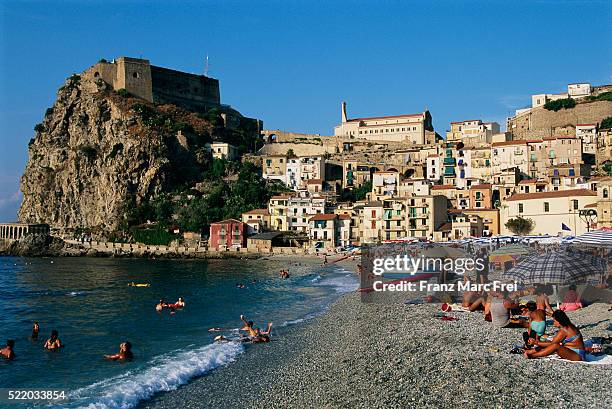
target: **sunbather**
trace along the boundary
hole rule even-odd
[[[586,360],[586,352],[582,335],[575,325],[573,325],[565,313],[560,310],[556,310],[552,315],[554,321],[554,325],[560,329],[556,336],[550,342],[540,341],[535,342],[535,345],[542,348],[538,350],[532,349],[525,351],[525,358],[536,358],[548,356],[556,353],[561,358],[573,361],[582,361]]]

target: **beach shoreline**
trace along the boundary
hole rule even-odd
[[[394,408],[417,407],[431,408],[448,407],[565,407],[597,408],[612,406],[612,396],[604,380],[612,376],[612,365],[588,365],[558,360],[527,360],[521,355],[508,354],[511,347],[520,344],[522,329],[496,329],[478,313],[453,313],[458,321],[443,321],[433,316],[439,311],[439,304],[405,305],[400,295],[386,305],[361,303],[359,293],[353,292],[341,297],[323,314],[305,323],[279,330],[270,344],[249,346],[244,354],[236,361],[195,380],[175,391],[158,395],[149,401],[141,402],[138,408],[215,407],[259,407],[263,404],[272,407],[389,407]],[[586,337],[601,336],[610,338],[608,305],[600,303],[568,314]]]

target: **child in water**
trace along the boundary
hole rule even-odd
[[[118,353],[113,355],[105,355],[104,357],[107,359],[111,360],[130,361],[133,359],[133,353],[131,352],[131,348],[132,346],[130,342],[127,341],[120,344],[120,348]]]

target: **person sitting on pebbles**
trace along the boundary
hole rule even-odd
[[[537,349],[529,349],[524,352],[525,357],[530,359],[543,357],[555,354],[564,359],[575,361],[586,361],[586,352],[582,334],[578,329],[570,320],[564,311],[556,310],[552,315],[554,322],[554,326],[560,328],[557,334],[550,342],[542,341],[530,340],[530,343],[541,348]]]

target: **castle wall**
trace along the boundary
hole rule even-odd
[[[124,88],[133,95],[151,102],[154,102],[151,75],[151,66],[148,60],[136,59],[126,57],[122,57],[116,60],[117,70],[117,78],[113,86],[115,90]]]
[[[553,136],[559,133],[564,134],[569,131],[561,128],[574,128],[579,123],[598,123],[607,117],[612,116],[612,102],[608,101],[595,101],[597,102],[580,103],[571,109],[562,109],[558,111],[549,111],[542,107],[533,109],[525,113],[508,120],[508,131],[512,132],[515,139],[529,139]]]
[[[185,73],[155,66],[150,65],[153,95],[153,101],[157,103],[170,103],[196,110],[205,110],[220,105],[219,81],[205,76]]]

